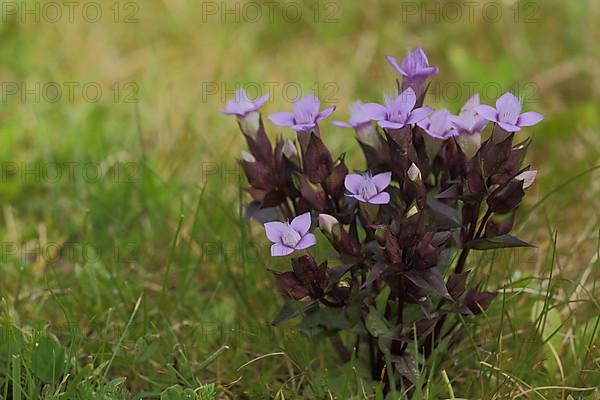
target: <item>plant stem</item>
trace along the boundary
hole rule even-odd
[[[337,332],[331,336],[330,339],[339,356],[343,363],[346,363],[350,361],[351,357],[351,356],[348,350],[344,344],[339,334]]]

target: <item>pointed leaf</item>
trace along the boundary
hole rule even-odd
[[[465,247],[477,250],[483,250],[504,248],[523,247],[535,247],[534,245],[530,244],[519,239],[518,238],[508,234],[499,236],[495,237],[478,239],[467,243],[466,242]]]
[[[449,300],[453,301],[453,300],[448,291],[441,273],[437,268],[431,268],[426,270],[412,270],[404,273],[407,278],[417,286],[425,290],[439,295]]]

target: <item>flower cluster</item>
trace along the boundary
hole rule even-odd
[[[296,140],[278,138],[273,144],[267,136],[258,110],[267,98],[252,101],[241,91],[222,113],[236,116],[251,153],[244,153],[240,162],[250,185],[246,190],[253,200],[246,207],[247,216],[263,223],[267,238],[272,242],[271,256],[286,256],[300,252],[291,259],[292,271],[274,273],[278,288],[289,300],[276,319],[276,324],[303,314],[301,326],[308,330],[318,330],[333,337],[338,351],[344,346],[337,335],[341,329],[356,333],[360,342],[365,342],[374,377],[390,376],[388,369],[393,366],[396,374],[409,381],[415,380],[414,370],[408,367],[417,355],[409,352],[408,345],[417,342],[422,357],[427,357],[440,340],[454,331],[447,320],[482,313],[496,295],[491,292],[482,292],[476,284],[467,257],[470,251],[529,245],[510,234],[516,209],[537,174],[522,163],[530,140],[515,144],[515,132],[542,121],[543,115],[533,112],[522,113],[520,100],[510,93],[501,96],[494,107],[480,104],[479,95],[472,96],[455,116],[447,110],[436,110],[423,105],[429,77],[438,73],[438,68],[432,67],[421,48],[405,57],[400,64],[391,56],[387,60],[402,77],[397,94],[384,96],[384,104],[355,102],[351,105],[349,122],[332,122],[335,126],[353,129],[366,161],[366,169],[350,173],[342,156],[334,159],[323,140],[319,124],[333,113],[335,106],[322,110],[318,99],[311,93],[294,104],[292,112],[278,112],[268,117],[272,124],[296,130]],[[317,228],[335,251],[335,256],[318,263],[308,249],[317,244]]]

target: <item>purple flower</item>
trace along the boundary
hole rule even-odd
[[[457,131],[450,121],[450,114],[446,109],[437,111],[429,118],[421,120],[417,125],[425,131],[430,136],[434,138],[443,140],[450,137],[459,135]]]
[[[251,101],[248,96],[244,89],[240,89],[236,90],[234,99],[227,102],[225,110],[221,110],[220,112],[225,115],[234,115],[240,118],[242,118],[253,112],[255,112],[259,110],[269,98],[269,94],[268,93],[262,96],[255,101]]]
[[[336,109],[335,105],[320,112],[319,113],[320,103],[317,97],[313,94],[309,93],[293,105],[293,112],[280,112],[272,114],[268,117],[274,124],[281,126],[290,126],[298,132],[308,130],[315,127],[318,121],[328,117]]]
[[[390,185],[392,173],[390,171],[373,176],[369,173],[365,174],[348,174],[345,178],[345,188],[351,193],[346,196],[352,197],[362,202],[374,204],[388,204],[390,201],[390,194],[383,191]]]
[[[348,123],[339,121],[332,122],[333,125],[344,128],[352,128],[356,129],[365,124],[370,124],[372,119],[368,113],[364,109],[364,105],[360,101],[356,101],[351,104],[350,109],[350,118]]]
[[[412,88],[408,88],[401,93],[397,97],[393,98],[387,95],[384,98],[385,106],[375,103],[368,103],[363,106],[363,111],[372,119],[377,121],[380,127],[390,129],[400,129],[407,125],[419,122],[425,118],[433,112],[432,108],[424,107],[413,109],[416,103],[416,94]]]
[[[488,120],[496,123],[507,132],[518,132],[522,126],[531,126],[536,124],[544,118],[542,114],[535,112],[528,112],[521,114],[521,110],[522,106],[520,100],[511,93],[507,92],[498,99],[496,103],[496,108],[486,105],[481,105],[475,108],[476,112],[484,118]]]
[[[476,108],[480,106],[480,99],[478,94],[476,94],[470,97],[462,108],[458,116],[451,115],[449,118],[452,123],[457,129],[459,134],[472,136],[473,135],[480,134],[485,128],[489,121],[477,114]]]
[[[316,239],[313,233],[308,233],[311,226],[311,216],[309,211],[294,218],[291,223],[277,222],[279,221],[264,223],[266,235],[273,243],[271,247],[271,256],[283,256],[291,254],[295,250],[301,250],[312,246],[316,244]]]
[[[424,51],[420,48],[411,53],[409,52],[407,56],[403,60],[399,66],[395,58],[391,56],[387,56],[386,59],[397,72],[404,76],[407,81],[413,81],[424,80],[433,75],[437,74],[440,70],[436,67],[430,67],[428,59]]]

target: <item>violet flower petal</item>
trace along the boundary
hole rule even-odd
[[[381,120],[377,122],[379,126],[385,129],[400,129],[407,125],[406,124],[393,122],[385,120]]]
[[[506,123],[514,125],[516,124],[522,108],[521,103],[518,98],[511,93],[507,92],[499,98],[496,102],[496,108],[498,115],[499,120]]]
[[[412,124],[417,123],[421,121],[433,113],[434,111],[432,108],[428,107],[420,107],[422,108],[417,108],[412,111],[409,116],[406,122],[408,124]]]
[[[371,179],[371,180],[377,189],[378,192],[380,192],[384,190],[384,189],[388,187],[391,181],[392,173],[390,172],[386,172],[375,175]]]
[[[370,198],[367,202],[373,204],[388,204],[390,201],[390,197],[389,193],[385,192],[382,192]]]
[[[350,124],[345,122],[339,121],[334,121],[333,120],[332,125],[344,128],[352,128],[354,127]]]
[[[362,175],[356,174],[349,174],[347,175],[346,175],[344,183],[345,187],[349,192],[353,194],[357,194],[360,188],[360,186],[363,180],[364,179]]]
[[[498,122],[498,113],[496,109],[488,105],[480,105],[475,108],[475,111],[482,117],[489,121],[496,122]]]
[[[503,129],[508,132],[516,132],[520,131],[520,127],[515,125],[503,122],[498,122],[498,125]]]
[[[294,250],[294,249],[278,243],[276,243],[271,246],[271,256],[285,256],[291,254]]]
[[[392,67],[395,70],[399,73],[404,76],[408,75],[407,74],[399,65],[394,57],[390,56],[386,56],[386,59],[388,62]]]
[[[277,221],[272,222],[268,222],[264,224],[266,235],[269,240],[275,243],[280,242],[282,236],[288,229],[287,224]]]
[[[306,235],[309,230],[311,226],[311,215],[309,211],[305,213],[300,215],[294,218],[290,224],[292,228],[302,236]]]
[[[276,125],[281,126],[290,126],[294,125],[294,114],[293,114],[289,112],[278,112],[268,116],[268,119]]]
[[[519,126],[532,126],[538,123],[545,118],[542,114],[535,112],[525,112],[518,117],[517,124]]]
[[[314,120],[318,121],[324,119],[328,117],[335,111],[336,107],[337,106],[333,106],[331,107],[330,107],[317,114],[316,119]]]
[[[311,233],[309,233],[302,237],[302,238],[297,244],[295,247],[298,251],[299,250],[305,249],[314,245],[317,243],[315,235]]]
[[[365,115],[372,119],[377,121],[385,119],[387,111],[386,107],[376,103],[367,103],[363,105],[363,111]]]
[[[293,113],[296,124],[303,124],[314,123],[317,116],[319,112],[320,105],[320,101],[318,99],[313,93],[309,93],[294,104],[293,109]]]

